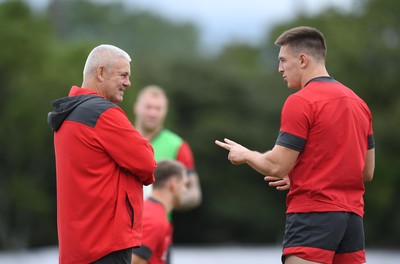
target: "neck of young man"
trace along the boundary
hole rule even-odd
[[[302,80],[301,84],[301,88],[305,88],[303,87],[311,80],[318,77],[326,77],[330,76],[325,67],[318,67],[308,73],[309,74],[304,75],[304,77]]]

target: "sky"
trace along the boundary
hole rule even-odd
[[[233,41],[237,41],[253,43],[259,43],[262,39],[266,31],[272,27],[276,23],[289,20],[300,12],[310,14],[314,14],[320,12],[330,6],[337,8],[345,12],[353,10],[354,0],[91,0],[95,2],[114,2],[119,1],[124,3],[128,6],[137,9],[148,10],[172,20],[180,22],[191,22],[197,25],[200,31],[200,39],[202,44],[209,48],[215,48],[220,47],[229,42]],[[25,0],[33,3],[38,6],[45,6],[50,0]]]
[[[234,40],[253,42],[260,41],[266,31],[275,23],[288,20],[300,12],[305,12],[311,14],[316,13],[329,6],[333,6],[345,11],[351,10],[353,5],[353,0],[126,0],[126,2],[131,2],[138,6],[148,10],[153,10],[168,17],[180,21],[192,21],[197,24],[201,32],[202,40],[205,44],[214,44],[219,45]]]

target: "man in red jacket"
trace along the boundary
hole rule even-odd
[[[121,108],[114,104],[122,101],[125,90],[130,87],[130,56],[124,51],[112,45],[100,45],[91,51],[84,66],[82,87],[72,86],[69,96],[53,101],[54,111],[48,114],[48,124],[54,132],[54,142],[56,162],[57,186],[57,214],[60,263],[131,263],[131,249],[141,245],[142,225],[143,186],[154,182],[154,170],[156,166],[152,146],[134,128]]]

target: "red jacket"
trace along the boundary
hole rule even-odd
[[[91,263],[114,251],[141,245],[143,193],[143,185],[151,184],[154,180],[153,173],[156,165],[153,150],[148,141],[141,136],[134,128],[121,108],[92,91],[74,86],[71,90],[69,96],[57,100],[53,103],[55,111],[48,113],[48,123],[54,132],[54,142],[56,161],[57,187],[57,212],[59,247],[59,263]]]

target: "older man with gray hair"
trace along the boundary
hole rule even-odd
[[[53,101],[54,110],[48,114],[48,124],[54,132],[54,143],[56,162],[57,194],[57,213],[59,248],[59,263],[103,263],[131,263],[131,249],[141,245],[143,186],[154,182],[154,170],[156,166],[152,146],[134,128],[122,109],[114,104],[122,101],[126,89],[130,87],[130,56],[124,51],[112,45],[100,45],[92,50],[87,59],[84,69],[82,87],[72,86],[69,96]]]

